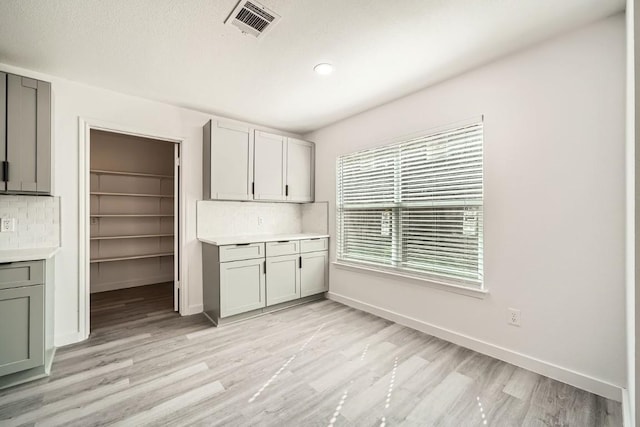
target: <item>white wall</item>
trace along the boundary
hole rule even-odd
[[[196,238],[196,201],[202,198],[202,127],[212,116],[206,114],[85,85],[0,63],[1,70],[52,82],[54,121],[54,194],[61,197],[61,250],[56,257],[55,298],[55,346],[68,344],[79,340],[79,297],[79,287],[86,284],[79,282],[78,238],[79,234],[78,201],[78,183],[79,117],[111,123],[117,128],[126,128],[166,137],[179,137],[184,140],[182,150],[183,192],[186,214],[186,223],[183,252],[183,268],[186,272],[187,302],[189,314],[202,311],[202,278],[200,244]],[[259,128],[271,132],[276,130],[265,128]]]
[[[485,124],[485,282],[490,294],[485,300],[436,289],[420,283],[331,266],[330,291],[334,298],[378,313],[592,391],[620,399],[620,386],[626,386],[624,257],[625,253],[625,16],[617,15],[422,91],[345,120],[304,136],[317,143],[317,199],[330,201],[330,231],[335,243],[335,157],[383,143],[390,139],[484,114]],[[522,310],[522,327],[518,328],[506,324],[508,306]]]

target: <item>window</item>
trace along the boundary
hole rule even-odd
[[[337,161],[337,257],[339,261],[362,263],[414,275],[424,276],[441,282],[479,288],[483,287],[483,127],[481,121],[397,143],[339,157]]]

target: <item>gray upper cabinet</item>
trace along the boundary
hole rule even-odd
[[[33,260],[33,261],[6,263],[0,264],[0,389],[23,383],[49,375],[55,348],[53,344],[54,322],[53,316],[54,290],[54,260]]]
[[[314,174],[315,160],[314,153],[315,146],[313,143],[292,138],[287,138],[286,189],[286,200],[296,202],[312,202],[314,199]]]
[[[7,74],[0,71],[0,180],[0,192],[6,191],[6,185],[5,170],[3,170],[6,161],[7,147],[6,140],[7,112]]]
[[[242,124],[211,119],[203,128],[203,198],[213,200],[287,201],[301,203],[314,201],[315,143],[257,130]]]
[[[205,199],[235,200],[252,200],[253,166],[253,139],[248,127],[232,123],[217,121],[208,121],[204,127],[203,184]]]
[[[255,131],[254,160],[254,172],[255,188],[254,199],[258,200],[273,201],[281,201],[286,200],[285,190],[286,180],[285,174],[286,156],[286,138],[282,136],[260,131]]]
[[[5,82],[5,88],[0,93],[0,102],[5,110],[4,119],[0,126],[5,128],[6,139],[0,142],[0,148],[3,165],[3,180],[4,188],[0,187],[2,191],[13,193],[42,194],[51,194],[51,87],[50,83],[11,74],[0,76],[0,83]]]

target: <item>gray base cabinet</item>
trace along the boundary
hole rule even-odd
[[[267,271],[267,305],[273,305],[297,299],[301,296],[300,282],[299,255],[287,255],[283,256],[267,257],[266,261]]]
[[[230,321],[310,300],[328,290],[328,240],[324,238],[307,239],[228,245],[214,245],[206,243],[202,244],[203,266],[203,293],[204,313],[217,325],[226,320]]]
[[[221,317],[226,317],[245,312],[261,308],[266,306],[265,287],[264,259],[254,259],[250,260],[220,263],[220,313]]]
[[[317,252],[305,253],[301,255],[301,276],[300,280],[301,296],[304,297],[328,291],[328,251],[323,251],[321,252]]]
[[[31,261],[0,264],[0,389],[48,375],[54,351],[53,338],[53,261]]]
[[[44,363],[44,285],[26,287],[0,290],[0,343],[0,375],[5,375],[39,366]]]

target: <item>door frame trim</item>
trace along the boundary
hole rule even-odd
[[[79,200],[78,205],[79,225],[78,255],[79,263],[78,316],[79,341],[89,338],[90,328],[90,194],[90,130],[98,130],[170,142],[178,144],[181,160],[184,159],[185,137],[179,136],[170,136],[152,131],[91,118],[79,117],[78,125],[79,147],[78,160],[79,186],[78,190]],[[183,167],[179,167],[179,193],[176,197],[179,203],[177,219],[179,231],[178,241],[179,285],[179,314],[184,315],[188,314],[188,285],[183,262],[183,256],[185,249],[184,234],[186,230],[185,215]]]

